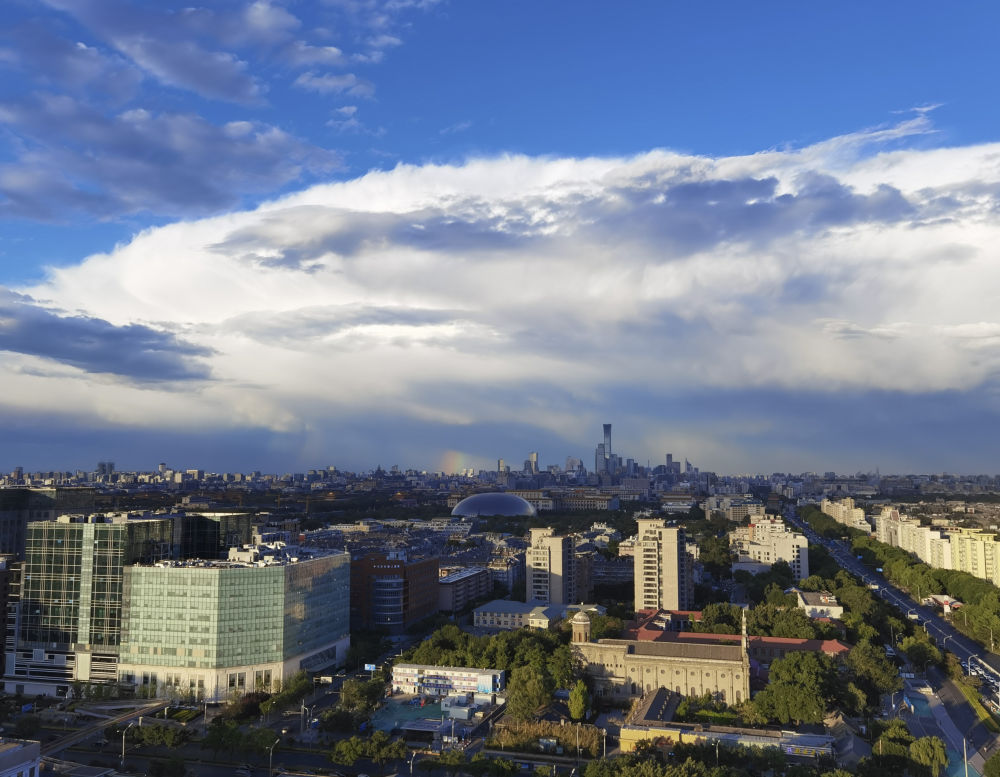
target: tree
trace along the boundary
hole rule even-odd
[[[1000,752],[993,754],[990,758],[985,761],[983,772],[983,777],[1000,777]]]
[[[276,736],[274,730],[269,728],[252,728],[244,734],[243,747],[247,750],[259,754],[267,753],[275,742]]]
[[[902,649],[913,664],[924,670],[928,664],[940,664],[942,657],[940,650],[935,646],[925,639],[920,639],[917,637],[905,637],[902,643]]]
[[[909,751],[910,759],[915,763],[925,768],[930,777],[938,777],[947,764],[947,756],[944,744],[940,738],[932,736],[926,736],[918,739],[910,744]]]
[[[590,696],[586,685],[581,678],[576,684],[571,691],[569,697],[568,705],[571,718],[578,721],[584,718],[590,706]]]
[[[753,700],[753,708],[756,715],[783,723],[792,721],[813,723],[823,721],[827,700],[833,698],[837,677],[836,669],[831,658],[825,654],[808,652],[796,652],[773,662],[770,666],[768,687],[758,693]]]
[[[364,755],[379,767],[380,771],[384,772],[384,766],[388,761],[404,759],[407,753],[405,743],[401,740],[393,740],[383,731],[377,730],[364,745],[363,749]]]
[[[434,759],[441,768],[448,772],[448,774],[455,775],[459,773],[465,765],[465,750],[446,750]]]
[[[552,688],[545,672],[536,670],[529,666],[522,666],[514,669],[507,685],[507,712],[513,718],[519,720],[532,720],[539,709],[551,703],[552,697]]]
[[[868,695],[870,707],[878,704],[878,695],[898,691],[902,686],[902,682],[897,673],[895,665],[888,659],[883,650],[869,642],[860,642],[851,649],[846,658],[846,663],[853,673],[857,683]]]
[[[804,692],[802,688],[788,684],[772,684],[758,693],[753,700],[754,709],[763,717],[769,720],[775,720],[783,724],[793,721],[797,723],[817,723],[822,722],[825,710],[824,698],[818,694]]]
[[[338,741],[330,755],[330,759],[336,764],[346,766],[353,766],[355,762],[365,755],[364,741],[359,736],[352,736],[349,739]]]
[[[241,746],[243,738],[238,725],[234,720],[221,718],[214,718],[210,724],[203,742],[203,746],[209,748],[217,755],[222,751],[233,752]]]
[[[692,625],[693,629],[698,632],[729,634],[740,634],[742,626],[742,610],[739,606],[727,603],[712,603],[705,606],[702,611],[702,617],[700,621],[695,621]]]

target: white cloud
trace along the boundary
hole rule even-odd
[[[309,189],[245,212],[147,230],[126,245],[52,274],[29,295],[117,326],[148,324],[212,355],[210,384],[186,399],[198,419],[219,413],[220,424],[254,423],[283,431],[344,414],[380,413],[415,419],[438,418],[533,424],[561,435],[571,422],[565,392],[585,404],[611,403],[624,390],[687,392],[752,389],[821,392],[887,390],[913,394],[990,387],[1000,369],[1000,324],[993,305],[1000,277],[991,249],[1000,239],[994,215],[1000,189],[997,145],[845,158],[844,148],[871,144],[861,136],[806,149],[716,160],[657,151],[629,158],[556,159],[508,156],[449,165],[408,166]],[[533,403],[497,401],[527,394]],[[899,138],[899,131],[879,130],[873,136]],[[719,440],[706,440],[706,451],[724,448]],[[12,401],[31,402],[26,387]]]
[[[351,73],[341,74],[317,74],[310,71],[300,75],[294,80],[294,85],[305,90],[328,94],[345,94],[357,97],[372,97],[374,93],[374,84]]]
[[[453,134],[465,131],[471,128],[473,125],[473,121],[463,121],[448,126],[440,130],[439,134],[444,135]]]

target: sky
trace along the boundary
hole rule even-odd
[[[460,2],[453,0],[229,0],[188,5],[159,0],[5,0],[0,21],[0,469],[88,469],[109,458],[121,469],[153,469],[158,463],[216,471],[401,468],[434,470],[518,465],[535,450],[543,467],[576,455],[589,465],[604,422],[614,423],[614,452],[656,466],[668,453],[719,473],[828,471],[994,473],[1000,360],[1000,105],[995,98],[1000,8],[992,3],[902,3]]]

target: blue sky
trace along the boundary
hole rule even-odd
[[[193,5],[127,0],[10,0],[0,12],[0,421],[7,434],[2,467],[77,468],[107,457],[140,469],[162,461],[211,469],[407,466],[435,469],[442,460],[480,467],[538,450],[545,464],[590,457],[602,422],[613,421],[622,452],[657,464],[668,451],[718,471],[828,470],[991,471],[989,431],[997,422],[996,209],[999,205],[996,6],[969,2],[942,12],[931,3],[491,3],[418,0],[224,1]]]

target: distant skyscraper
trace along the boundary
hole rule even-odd
[[[612,424],[603,424],[604,442],[599,444],[595,452],[595,473],[600,474],[608,473],[614,474],[617,469],[615,458],[612,453],[611,444],[611,434]]]
[[[539,470],[538,463],[538,452],[530,452],[529,455],[530,470],[531,474],[538,474]]]
[[[499,458],[497,464],[497,472],[501,474],[506,472],[506,467],[504,458]]]
[[[595,462],[594,471],[599,474],[607,471],[608,463],[605,454],[605,448],[603,442],[597,445],[595,452]]]

